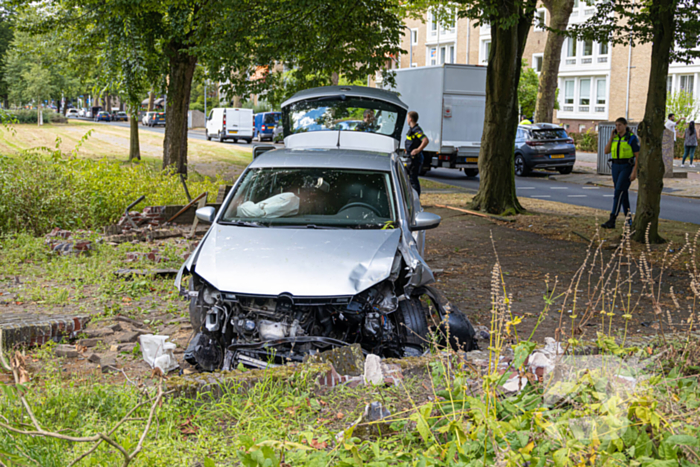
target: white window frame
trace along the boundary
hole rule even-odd
[[[479,52],[480,64],[486,64],[488,63],[489,53],[487,53],[486,48],[487,43],[489,46],[489,50],[490,52],[491,41],[490,37],[487,39],[482,39],[480,42],[480,48]]]
[[[585,41],[581,41],[580,46],[581,44],[581,57],[591,57],[594,55],[595,51],[596,42],[592,40],[588,41],[589,40],[583,40]],[[585,52],[586,45],[587,41],[591,43],[591,47],[590,54],[586,55]]]
[[[537,58],[541,59],[541,63],[543,64],[543,53],[536,53],[532,55],[531,69],[532,67],[538,75],[541,73],[541,69],[538,71],[535,65],[536,61]]]
[[[411,45],[414,45],[412,46],[418,45],[418,29],[416,28],[412,29],[410,29],[410,37]]]
[[[570,105],[575,107],[576,99],[577,101],[576,92],[577,84],[575,78],[565,78],[563,82],[563,106]],[[573,83],[573,92],[571,98],[571,102],[566,102],[567,97],[566,94],[566,86],[568,82]]]
[[[437,37],[438,33],[438,29],[439,25],[437,23],[435,16],[432,12],[432,11],[428,13],[428,33],[429,37]]]
[[[547,9],[545,8],[538,8],[534,17],[534,31],[542,31],[546,30],[543,27],[539,26],[540,22],[538,20],[538,16],[541,12],[543,18],[543,22],[546,26],[547,20]]]
[[[578,42],[575,38],[569,37],[568,39],[567,37],[566,51],[565,49],[566,58],[571,59],[576,58],[578,54]],[[570,42],[574,44],[573,49],[573,55],[569,55],[570,48],[569,46]]]
[[[609,56],[611,47],[609,42],[597,42],[593,45],[597,45],[596,52],[599,56]],[[603,44],[607,44],[607,49],[606,53],[602,53],[601,50]]]
[[[695,82],[695,74],[678,74],[677,80],[678,86],[678,91],[684,91],[688,93],[692,96],[694,96]],[[688,89],[687,84],[690,80],[690,89]],[[685,88],[682,83],[685,81],[686,85]]]
[[[607,77],[596,77],[594,80],[595,84],[594,88],[595,92],[594,107],[607,107],[608,101],[607,90],[608,88]],[[598,95],[599,86],[599,82],[603,82],[605,83],[603,91],[603,96],[604,102],[600,104],[599,99],[602,97]]]
[[[578,83],[578,97],[575,102],[579,103],[575,106],[578,108],[582,107],[591,107],[591,98],[593,83],[594,80],[590,77],[582,77],[577,79]],[[581,94],[581,81],[588,81],[588,96],[587,98],[589,102],[585,105],[582,101],[583,97],[584,98]]]
[[[437,65],[438,61],[438,47],[436,46],[427,47],[426,61],[426,65],[431,66]],[[432,53],[433,49],[435,52],[435,57],[433,60],[432,56]],[[434,64],[433,62],[434,59]]]

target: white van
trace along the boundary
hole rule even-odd
[[[209,141],[213,138],[223,141],[227,139],[232,139],[235,143],[240,139],[250,143],[252,142],[253,134],[253,110],[240,108],[214,108],[210,112],[206,120],[206,136]]]

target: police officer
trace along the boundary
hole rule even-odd
[[[355,128],[355,131],[372,132],[376,132],[377,130],[376,119],[374,111],[371,109],[366,109],[363,114],[363,121],[358,124]]]
[[[639,139],[628,129],[626,118],[620,117],[615,122],[616,127],[612,135],[605,148],[605,154],[611,154],[612,160],[612,175],[615,189],[613,207],[608,221],[603,223],[601,227],[608,229],[614,229],[617,216],[621,206],[626,218],[629,213],[630,207],[628,192],[631,182],[636,179],[636,160],[639,154],[640,148]]]
[[[428,145],[429,140],[425,135],[417,122],[419,117],[417,111],[409,111],[407,120],[409,128],[406,138],[405,145],[406,154],[411,158],[410,173],[410,183],[420,196],[421,190],[419,180],[420,171],[422,167],[424,158],[423,149]]]

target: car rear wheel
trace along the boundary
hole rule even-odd
[[[236,143],[238,142],[238,139],[237,138],[233,138],[233,142]]]
[[[557,169],[560,174],[564,175],[571,174],[573,169],[573,166],[568,166],[570,167],[562,167]]]
[[[520,177],[528,175],[532,170],[528,168],[522,155],[518,154],[515,157],[515,174]]]
[[[464,169],[464,173],[466,177],[472,178],[477,176],[479,172],[478,173],[478,169]]]

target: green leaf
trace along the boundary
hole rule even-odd
[[[681,434],[679,435],[672,435],[663,442],[671,445],[697,446],[700,444],[698,438],[690,435]]]

